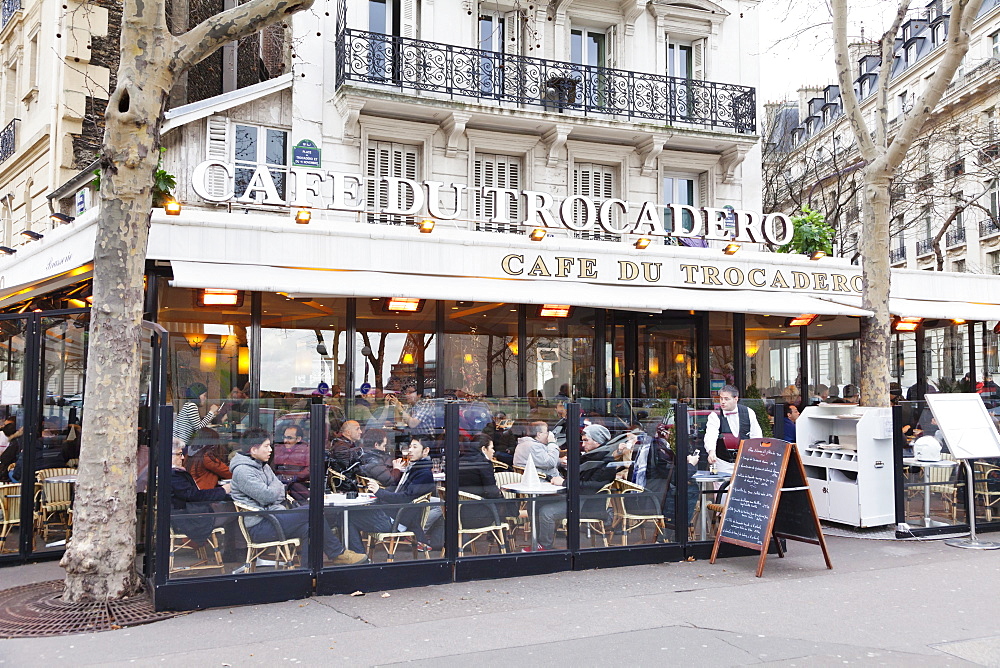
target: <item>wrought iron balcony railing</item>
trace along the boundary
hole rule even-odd
[[[916,246],[917,256],[922,256],[930,254],[934,252],[933,245],[933,238],[928,238],[926,239],[918,240]]]
[[[16,131],[19,123],[19,119],[13,119],[0,133],[0,163],[4,162],[14,154],[16,150]]]
[[[889,253],[890,263],[895,264],[904,261],[906,258],[906,247],[898,247],[896,248],[891,248]]]
[[[0,5],[0,29],[6,26],[15,13],[22,9],[21,0],[2,0],[2,5]]]
[[[344,29],[337,41],[337,86],[352,81],[386,85],[403,89],[432,92],[454,97],[529,105],[560,112],[567,111],[660,121],[668,125],[689,124],[750,134],[756,132],[755,89],[751,87],[547,60],[349,29]]]
[[[991,236],[1000,233],[1000,226],[994,220],[987,218],[979,222],[979,234],[981,238]]]
[[[947,232],[945,237],[946,241],[946,247],[951,247],[963,244],[966,242],[966,232],[964,227],[957,227]]]

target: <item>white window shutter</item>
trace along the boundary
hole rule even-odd
[[[709,206],[709,172],[702,172],[698,177],[698,182],[697,201],[693,203],[694,206],[699,207]]]
[[[389,203],[388,184],[378,182],[379,178],[388,177],[403,178],[413,180],[419,180],[419,147],[382,141],[370,141],[368,145],[366,175],[370,177],[366,184],[366,207],[369,211],[385,209]],[[372,223],[401,225],[408,221],[410,217],[391,216],[369,213],[368,222]],[[414,203],[412,194],[407,188],[404,205],[408,207]]]
[[[700,39],[692,43],[692,78],[695,80],[705,80],[706,76],[705,65],[705,53],[706,39]]]
[[[606,50],[604,67],[615,68],[619,68],[618,47],[618,25],[612,25],[606,30],[605,49]]]
[[[418,0],[400,0],[400,28],[402,37],[416,38],[418,36],[417,32],[418,10],[417,4]]]
[[[206,123],[207,132],[206,139],[206,159],[227,162],[231,162],[233,158],[231,147],[230,126],[229,118],[225,116],[209,116]],[[206,177],[206,190],[214,197],[221,197],[228,191],[228,177],[225,169],[218,167],[212,167],[207,170]]]
[[[495,215],[495,201],[493,197],[484,197],[481,188],[494,187],[521,190],[521,163],[519,158],[510,156],[479,153],[474,162],[474,185],[477,189],[474,195],[474,207],[477,230],[483,231],[517,233],[519,230],[516,224],[499,224],[486,222]],[[520,220],[520,201],[508,204],[509,220],[514,221]]]
[[[503,39],[502,52],[506,54],[517,55],[522,55],[522,27],[523,22],[522,17],[519,11],[506,12],[503,16],[503,29],[502,33]]]
[[[595,201],[595,205],[599,208],[601,201],[615,197],[615,176],[616,172],[614,168],[609,166],[589,163],[579,163],[574,167],[573,178],[573,188],[574,194],[589,197]],[[574,206],[574,222],[578,225],[583,224],[583,206],[577,202]],[[578,238],[600,238],[611,239],[611,237],[602,237],[599,232],[579,232],[574,234]],[[615,241],[619,237],[614,237]]]

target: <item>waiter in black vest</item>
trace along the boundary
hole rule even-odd
[[[749,438],[762,438],[762,431],[757,419],[756,413],[745,406],[739,404],[739,391],[733,385],[725,385],[719,392],[720,411],[714,411],[708,416],[704,441],[710,464],[715,464],[719,473],[728,475],[732,473],[736,456],[740,442]]]

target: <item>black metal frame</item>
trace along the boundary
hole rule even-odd
[[[16,152],[17,147],[16,136],[19,123],[19,119],[13,119],[0,132],[0,163],[4,162]],[[3,8],[5,17],[10,0],[3,0]],[[15,0],[13,4],[17,4],[17,10],[21,9],[19,0]],[[5,25],[7,18],[4,18]]]
[[[443,94],[451,98],[462,98],[536,106],[561,113],[565,111],[658,121],[666,125],[692,125],[726,129],[743,134],[756,133],[755,88],[745,86],[556,61],[345,28],[338,32],[336,47],[336,74],[338,87],[350,82],[385,85],[401,89]]]

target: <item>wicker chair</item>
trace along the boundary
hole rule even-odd
[[[622,545],[627,545],[629,533],[638,528],[644,541],[646,524],[652,524],[656,530],[656,539],[665,540],[666,519],[662,514],[658,501],[641,486],[623,479],[617,479],[610,484],[612,495],[610,502],[614,517],[613,526],[618,528],[621,532],[622,538]],[[651,513],[644,513],[634,512],[628,509],[625,496],[630,494],[635,495],[643,495],[652,502],[655,512]]]
[[[256,542],[251,536],[245,524],[245,517],[242,513],[256,513],[256,509],[237,503],[233,503],[241,514],[238,517],[238,525],[247,545],[247,551],[243,570],[254,572],[258,558],[264,558],[268,551],[273,550],[273,558],[276,570],[280,567],[294,568],[300,542],[299,538],[284,538],[282,532],[278,532],[279,538],[273,541],[263,542]],[[269,515],[262,515],[262,521],[271,521],[277,523],[277,519]]]
[[[461,501],[482,501],[483,497],[467,492],[459,491],[460,506],[459,511],[459,556],[464,556],[464,550],[471,545],[475,554],[475,541],[485,535],[490,535],[497,543],[501,553],[507,553],[507,540],[504,534],[509,528],[506,522],[500,520],[495,504],[482,504],[491,510],[492,518],[492,523],[487,526],[465,528],[463,522],[461,507]],[[464,538],[468,536],[472,536],[468,540]]]
[[[514,530],[517,525],[521,525],[524,535],[525,543],[530,543],[530,517],[526,511],[526,504],[517,493],[504,489],[504,485],[515,484],[521,482],[522,474],[515,471],[497,471],[495,474],[495,479],[503,494],[506,499],[521,501],[518,506],[520,511],[518,517],[514,518],[506,518],[512,520],[509,524],[510,530],[509,536],[510,544],[510,548],[512,551],[516,549],[515,532]]]
[[[47,482],[47,478],[66,475],[74,475],[78,473],[78,469],[68,468],[50,468],[41,470],[36,473],[36,480],[41,486],[36,495],[36,506],[38,510],[36,518],[36,522],[42,531],[44,540],[48,541],[50,526],[54,524],[61,524],[65,528],[68,539],[71,524],[70,513],[72,502],[72,484]],[[64,518],[62,522],[57,522],[53,518],[60,515]]]
[[[994,465],[983,463],[974,463],[974,474],[977,481],[974,486],[974,492],[977,507],[981,504],[984,509],[987,523],[992,521],[994,511],[1000,502],[1000,492],[990,490],[987,480],[991,475],[995,477],[1000,476],[1000,467]]]
[[[224,527],[215,527],[204,543],[198,544],[185,534],[176,532],[172,526],[170,532],[169,574],[175,572],[218,568],[221,574],[225,572],[225,568],[221,554],[219,537],[224,535]],[[195,564],[179,567],[175,566],[175,555],[184,550],[192,551],[199,560]],[[211,549],[214,563],[210,562],[208,553]]]
[[[0,518],[0,553],[6,551],[6,540],[12,529],[20,526],[21,485],[17,483],[0,484],[0,510],[2,514]],[[17,551],[16,547],[13,551]]]
[[[411,547],[414,560],[418,555],[418,543],[415,532],[408,529],[402,530],[399,526],[400,511],[397,511],[389,531],[371,533],[367,534],[367,550],[369,559],[374,561],[374,551],[376,546],[381,545],[386,551],[386,561],[394,562],[397,548],[402,545],[407,545]],[[424,504],[419,521],[422,527],[429,509],[431,492],[413,499],[412,504]],[[429,558],[429,553],[425,553],[425,558]]]

